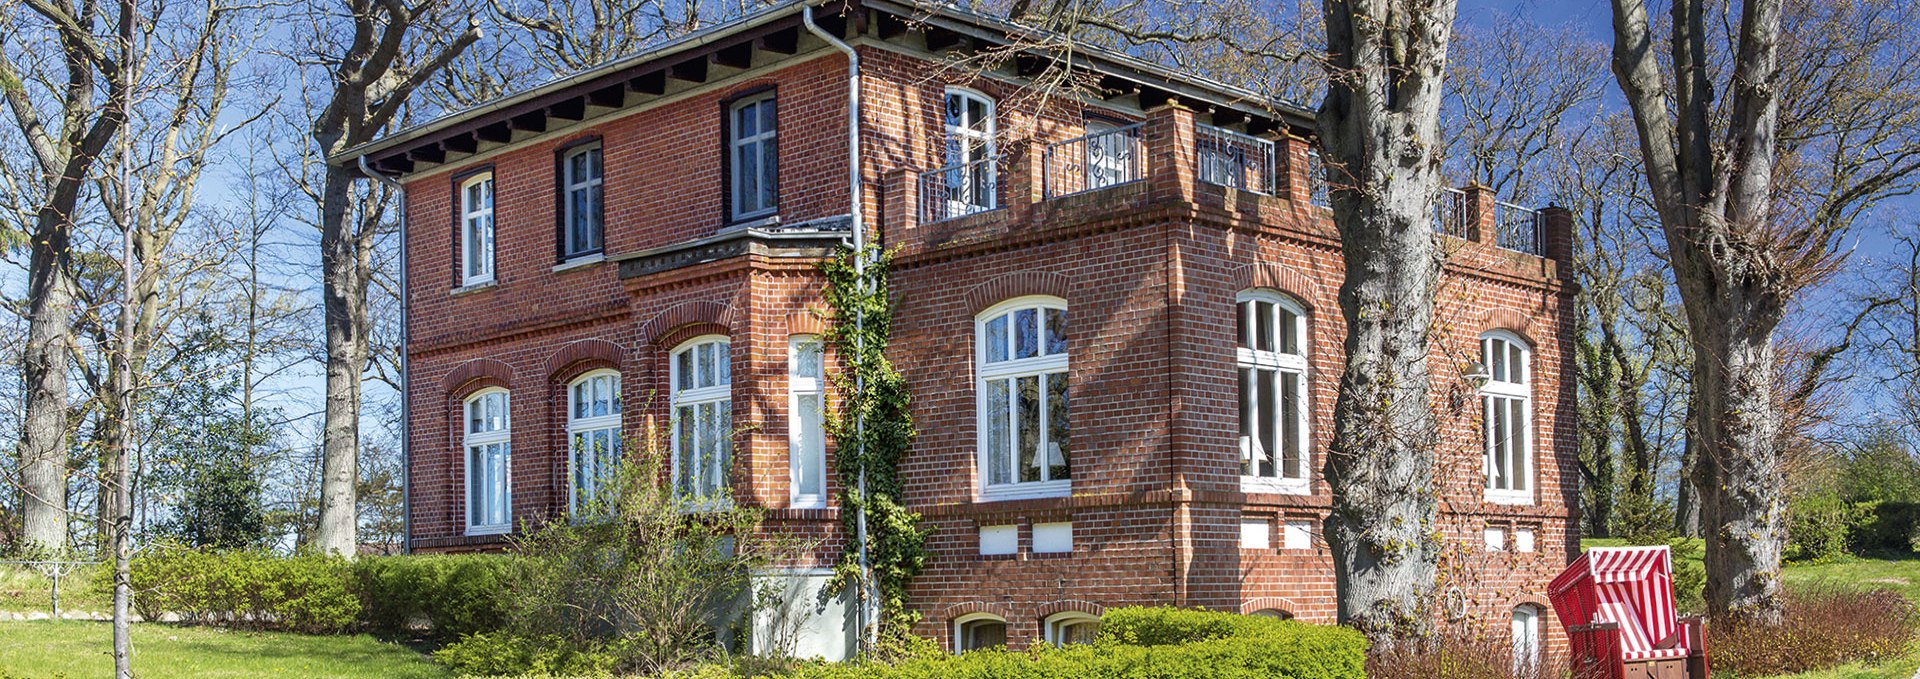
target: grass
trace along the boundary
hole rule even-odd
[[[313,636],[277,633],[230,631],[214,628],[139,623],[132,628],[136,671],[146,676],[189,677],[215,679],[278,676],[320,679],[374,677],[401,679],[438,679],[451,676],[445,669],[407,646],[381,642],[366,636]],[[83,679],[112,676],[111,627],[109,623],[69,621],[0,622],[0,679]]]
[[[0,611],[17,612],[49,612],[51,581],[35,569],[13,565],[0,565]],[[110,596],[94,587],[94,579],[104,572],[100,566],[80,568],[61,579],[61,610],[74,612],[83,611],[104,612],[110,609]]]

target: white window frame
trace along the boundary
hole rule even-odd
[[[1069,310],[1064,300],[1047,296],[1026,296],[1003,301],[978,315],[975,324],[977,474],[980,500],[991,501],[1070,496],[1071,492],[1071,375],[1069,367],[1071,334],[1063,353],[1047,353],[1046,320],[1048,310],[1057,310],[1070,321]],[[1067,380],[1069,436],[1062,458],[1068,468],[1068,478],[1051,479],[1052,436],[1049,410],[1043,384],[1038,424],[1040,449],[1034,458],[1039,464],[1041,481],[1020,482],[1017,416],[1017,380],[1024,377]],[[1007,406],[1009,463],[1013,481],[1006,483],[992,483],[988,407],[990,382],[1009,380]],[[1016,312],[1030,309],[1036,312],[1036,356],[1016,359],[1016,331],[1014,327]],[[1003,316],[1008,319],[1005,337],[1007,360],[988,363],[987,335],[990,322]]]
[[[794,335],[789,338],[788,349],[789,456],[790,506],[797,508],[827,508],[827,467],[825,437],[826,400],[825,389],[825,348],[822,338],[816,335]],[[800,483],[802,463],[810,459],[818,465],[820,476],[816,488],[805,488]],[[818,410],[812,427],[808,427],[804,418],[802,399],[813,396]],[[804,374],[807,364],[802,359],[809,346],[814,353],[815,363],[810,364],[817,372],[811,375]]]
[[[600,485],[611,481],[610,474],[617,474],[624,448],[621,438],[621,377],[618,371],[610,369],[598,369],[583,374],[567,384],[566,438],[569,455],[569,476],[568,491],[570,515],[579,516],[588,508],[581,505],[592,500],[601,491]],[[587,387],[589,406],[597,402],[595,388],[603,383],[608,391],[608,413],[580,415],[580,388]],[[582,435],[589,437],[600,435],[609,443],[608,459],[603,461],[580,447]]]
[[[1045,641],[1055,646],[1065,646],[1072,643],[1064,637],[1074,626],[1090,623],[1094,625],[1095,636],[1102,619],[1098,616],[1090,613],[1078,611],[1066,611],[1047,617],[1043,623]]]
[[[728,506],[731,501],[732,424],[730,339],[723,335],[703,335],[683,342],[670,353],[671,437],[673,488],[680,498],[691,501],[690,509],[714,509]],[[724,409],[726,416],[717,423],[721,430],[700,429],[684,430],[692,423],[686,422],[680,410],[690,408],[697,414],[703,407],[712,407],[716,414]],[[683,431],[693,438],[695,450],[703,449],[710,438],[718,455],[703,461],[706,466],[696,470],[688,470],[683,459],[690,452],[683,449]],[[702,386],[698,378],[701,364],[699,348],[712,345],[711,353],[713,384]],[[682,355],[693,370],[688,387],[682,388]],[[717,362],[720,356],[726,356],[726,362]]]
[[[779,104],[773,91],[735,101],[728,108],[728,133],[730,216],[736,221],[770,215],[778,211],[778,180],[777,137]],[[742,157],[748,148],[760,161],[755,164],[760,174],[756,177],[760,187],[772,186],[772,200],[764,205],[750,205],[743,185],[747,176],[743,171]],[[740,136],[740,115],[743,110],[752,107],[756,117],[761,116],[761,104],[774,104],[774,124],[770,126],[761,121],[753,135]],[[764,149],[771,144],[775,150],[775,166],[766,167]],[[756,201],[759,197],[757,193],[750,198]]]
[[[1515,676],[1526,676],[1539,669],[1542,659],[1543,641],[1540,634],[1540,622],[1543,612],[1540,607],[1530,604],[1524,604],[1514,608],[1512,612],[1512,631],[1513,668]]]
[[[563,228],[562,239],[563,259],[580,258],[604,251],[604,172],[604,155],[601,142],[593,142],[580,145],[566,151],[562,158],[563,192]],[[574,159],[589,154],[593,155],[590,165],[592,176],[584,177],[575,176]],[[592,213],[585,215],[578,212],[574,195],[587,191],[590,198]],[[576,242],[576,221],[591,218],[585,236],[590,242]]]
[[[1304,306],[1290,296],[1271,289],[1257,288],[1239,292],[1235,301],[1236,327],[1255,333],[1256,305],[1261,302],[1274,305],[1270,329],[1275,343],[1273,351],[1260,350],[1237,337],[1235,345],[1236,383],[1240,382],[1246,371],[1274,370],[1282,382],[1274,391],[1279,395],[1286,379],[1297,379],[1298,391],[1294,412],[1286,413],[1280,405],[1275,408],[1276,418],[1291,418],[1298,433],[1294,454],[1300,458],[1295,476],[1286,476],[1284,451],[1256,450],[1263,426],[1277,423],[1260,422],[1257,389],[1251,394],[1239,394],[1246,385],[1236,386],[1236,398],[1250,400],[1245,410],[1253,414],[1253,422],[1242,421],[1240,428],[1247,433],[1238,437],[1241,467],[1241,484],[1243,492],[1310,494],[1312,461],[1312,432],[1310,427],[1311,391],[1309,360],[1310,342],[1309,319]],[[1293,337],[1298,353],[1285,353],[1282,339],[1282,310],[1295,315]],[[1249,472],[1257,453],[1274,456],[1272,477]],[[1281,434],[1275,436],[1276,444],[1284,446]]]
[[[959,87],[946,87],[940,112],[944,135],[943,140],[944,168],[954,168],[997,157],[997,107],[994,99],[976,90]],[[956,216],[997,209],[998,163],[987,162],[983,174],[961,173],[956,169],[948,169],[947,215]],[[986,121],[984,131],[976,129],[977,121],[968,118],[966,100],[981,102]],[[955,98],[962,99],[961,119],[958,125],[948,120],[947,112]],[[983,193],[984,200],[974,199]],[[977,143],[978,153],[972,150]]]
[[[1481,334],[1481,359],[1491,378],[1481,389],[1484,488],[1486,501],[1501,504],[1530,504],[1534,503],[1535,475],[1534,452],[1537,440],[1531,388],[1534,371],[1531,366],[1531,345],[1518,335],[1507,330],[1494,330]],[[1518,445],[1514,445],[1512,431],[1502,440],[1494,434],[1499,419],[1494,412],[1500,406],[1510,421],[1514,402],[1519,403],[1523,421],[1509,425],[1513,430],[1522,433]],[[1511,352],[1497,360],[1492,353],[1497,345],[1518,349],[1519,363],[1517,376],[1509,365]],[[1502,469],[1498,463],[1499,446],[1506,446],[1506,466]]]
[[[463,493],[465,500],[464,522],[466,535],[487,535],[510,532],[512,525],[511,395],[508,389],[492,387],[479,390],[462,400],[459,420],[462,433]],[[483,522],[475,521],[483,514],[491,514],[477,504],[482,498],[475,498],[475,475],[483,471],[475,469],[478,454],[485,454],[484,449],[491,446],[500,446],[502,460],[500,464],[499,495],[501,521]],[[476,432],[472,423],[474,407],[484,408],[486,401],[499,397],[499,426]]]
[[[493,173],[489,171],[476,174],[461,181],[459,185],[459,198],[461,209],[460,230],[461,254],[460,259],[462,286],[474,286],[494,282],[496,274],[496,252],[497,234],[495,216],[496,190]],[[476,186],[483,186],[485,206],[475,205],[470,189]]]
[[[955,654],[963,653],[968,650],[969,633],[968,626],[974,623],[983,622],[990,622],[1000,624],[1003,630],[1003,646],[1010,630],[1010,626],[1006,620],[1000,616],[988,613],[972,613],[955,618],[952,623],[952,647]]]

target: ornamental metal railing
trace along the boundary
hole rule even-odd
[[[1071,139],[1050,144],[1044,150],[1043,193],[1046,199],[1120,185],[1144,179],[1144,151],[1141,133],[1142,124],[1132,125],[1093,132]]]
[[[1475,216],[1468,211],[1465,191],[1455,188],[1443,186],[1434,207],[1434,230],[1439,233],[1469,240],[1473,238],[1472,231],[1476,221]]]
[[[1269,195],[1274,194],[1277,184],[1275,142],[1209,125],[1196,125],[1197,176],[1201,182]]]
[[[923,222],[935,222],[995,210],[1002,206],[999,194],[1001,156],[993,155],[972,162],[929,170],[923,173],[920,179],[920,201]]]
[[[1539,256],[1543,254],[1542,241],[1542,218],[1539,211],[1503,201],[1496,201],[1494,205],[1495,243],[1497,247]]]
[[[1309,194],[1309,204],[1318,207],[1331,208],[1330,187],[1327,168],[1319,151],[1310,149],[1307,154],[1307,171]]]

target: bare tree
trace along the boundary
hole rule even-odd
[[[1692,468],[1706,534],[1707,602],[1712,615],[1780,620],[1779,568],[1784,538],[1784,466],[1790,404],[1780,396],[1797,388],[1783,382],[1774,334],[1795,294],[1831,273],[1838,262],[1836,244],[1860,213],[1882,197],[1909,192],[1920,166],[1911,113],[1914,75],[1908,3],[1754,0],[1740,4],[1740,17],[1718,16],[1723,6],[1698,0],[1675,0],[1665,35],[1658,34],[1643,0],[1613,0],[1615,77],[1635,118],[1644,170],[1656,208],[1691,337],[1697,450]]]
[[[23,541],[49,551],[68,548],[68,356],[72,317],[72,239],[78,207],[90,172],[125,119],[129,83],[123,82],[122,62],[132,42],[135,8],[130,0],[115,3],[116,16],[108,17],[100,3],[65,0],[23,0],[31,14],[6,13],[0,24],[0,90],[31,153],[31,168],[6,168],[13,189],[32,192],[34,218],[26,302],[29,330],[22,356],[26,405],[18,452],[21,458],[24,526]],[[34,41],[51,38],[59,50],[36,51]],[[45,23],[25,30],[16,23],[29,15]]]
[[[369,358],[368,286],[372,277],[373,244],[383,219],[354,188],[359,168],[326,164],[310,193],[318,204],[326,336],[326,407],[323,441],[320,522],[315,535],[316,546],[328,553],[351,555],[356,551],[359,430],[361,383]],[[399,0],[348,0],[344,15],[316,12],[310,19],[307,35],[320,47],[309,62],[327,70],[327,94],[312,118],[310,131],[321,160],[373,139],[393,122],[413,93],[481,36],[471,19],[464,30],[450,31],[440,24],[455,9],[436,0],[407,4]]]
[[[1440,547],[1436,538],[1435,456],[1436,424],[1430,401],[1429,339],[1441,259],[1431,225],[1431,206],[1440,188],[1439,118],[1455,4],[1452,0],[1325,0],[1328,88],[1318,115],[1319,142],[1331,172],[1333,219],[1341,234],[1345,274],[1338,300],[1346,325],[1345,354],[1326,475],[1334,495],[1326,533],[1334,558],[1340,618],[1378,640],[1387,641],[1428,628],[1432,612],[1425,607],[1433,586]]]

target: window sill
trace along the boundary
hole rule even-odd
[[[1484,496],[1484,500],[1489,503],[1504,505],[1531,505],[1535,503],[1531,492],[1491,491],[1487,491]]]
[[[589,254],[576,256],[565,260],[552,267],[552,271],[556,273],[586,268],[607,261],[603,251]]]
[[[1309,479],[1298,479],[1271,477],[1250,476],[1242,475],[1240,479],[1241,493],[1259,493],[1293,495],[1311,495],[1311,484]]]
[[[511,525],[486,526],[471,526],[466,529],[465,536],[478,536],[503,535],[511,532]]]
[[[492,289],[498,287],[498,281],[493,279],[479,281],[468,283],[450,290],[450,296],[461,296],[481,291]]]
[[[780,215],[776,212],[768,212],[749,216],[735,218],[724,225],[719,232],[728,232],[749,229],[761,229],[781,225]]]
[[[1071,496],[1071,480],[1014,484],[986,488],[981,491],[978,498],[979,502],[992,502],[1034,499],[1063,498]]]

